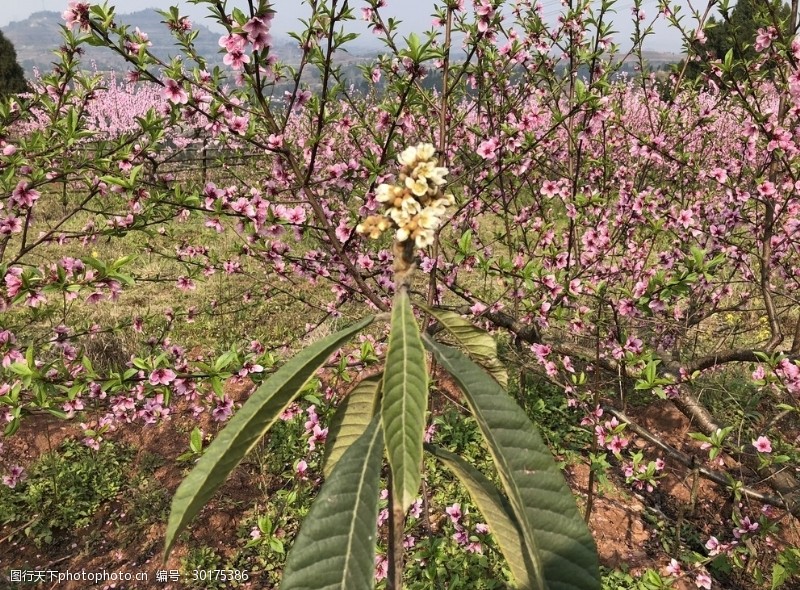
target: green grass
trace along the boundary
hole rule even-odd
[[[97,452],[77,441],[67,440],[55,451],[41,456],[31,467],[27,478],[13,489],[0,485],[0,522],[18,531],[17,535],[29,538],[38,547],[55,543],[63,535],[74,533],[91,523],[102,504],[114,498],[125,487],[134,450],[123,445],[104,443]]]
[[[648,569],[641,573],[634,576],[630,574],[628,568],[624,567],[613,569],[601,568],[602,580],[602,590],[659,590],[673,588],[673,586],[669,579],[661,576],[656,570]]]

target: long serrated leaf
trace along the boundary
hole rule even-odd
[[[288,556],[280,590],[336,590],[365,589],[374,587],[374,557],[377,538],[377,521],[380,475],[383,445],[383,438],[378,416],[375,416],[365,431],[344,453],[320,491],[302,525],[300,531]]]
[[[427,313],[435,318],[442,326],[456,341],[462,347],[504,387],[508,387],[508,374],[498,355],[496,341],[490,334],[454,312],[421,305],[420,307]]]
[[[503,496],[486,476],[459,456],[435,445],[424,445],[426,449],[453,473],[465,487],[486,521],[490,532],[497,543],[507,562],[519,590],[535,590],[535,570],[530,562],[522,535],[507,499]]]
[[[323,469],[323,474],[328,477],[335,465],[350,445],[359,438],[371,421],[376,410],[377,402],[383,376],[383,372],[366,377],[357,383],[339,405],[328,426],[328,431]]]
[[[439,344],[424,334],[425,345],[433,352],[436,359],[453,377],[460,387],[488,445],[521,531],[533,565],[550,590],[591,590],[600,588],[599,566],[595,544],[558,467],[535,427],[524,412],[489,375],[457,349]]]
[[[222,484],[230,473],[263,436],[298,393],[304,385],[342,343],[371,323],[371,316],[347,328],[329,336],[302,351],[286,363],[258,388],[208,447],[205,453],[178,488],[173,499],[166,534],[164,555],[166,559],[178,535]]]
[[[389,463],[391,467],[393,494],[405,512],[417,496],[421,478],[422,450],[428,394],[428,383],[424,352],[418,327],[414,318],[408,295],[402,289],[395,298],[392,313],[390,334],[384,374],[381,413]]]

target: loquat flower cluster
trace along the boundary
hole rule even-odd
[[[446,183],[445,176],[448,172],[447,168],[439,166],[433,145],[428,143],[421,143],[416,146],[408,147],[399,154],[398,158],[401,168],[396,184],[380,184],[376,190],[376,200],[384,204],[386,209],[384,213],[370,216],[356,227],[356,232],[377,239],[386,231],[392,227],[396,228],[395,238],[399,242],[413,240],[418,249],[433,245],[435,232],[441,225],[448,207],[455,203],[453,195],[443,193],[442,187]]]

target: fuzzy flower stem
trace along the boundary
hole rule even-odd
[[[393,245],[394,262],[393,266],[394,274],[394,280],[397,291],[409,287],[415,266],[414,257],[414,242],[411,240],[402,241],[394,240]]]

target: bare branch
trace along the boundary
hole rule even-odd
[[[727,473],[712,470],[697,464],[696,458],[674,448],[643,427],[637,424],[621,411],[609,406],[604,406],[604,410],[627,424],[627,428],[663,451],[673,460],[690,469],[696,469],[701,476],[730,490],[731,478]],[[740,490],[744,496],[762,503],[784,509],[796,516],[800,515],[800,504],[796,495],[798,490],[792,490],[793,494],[789,496],[774,496],[762,493],[748,486],[743,486]]]

